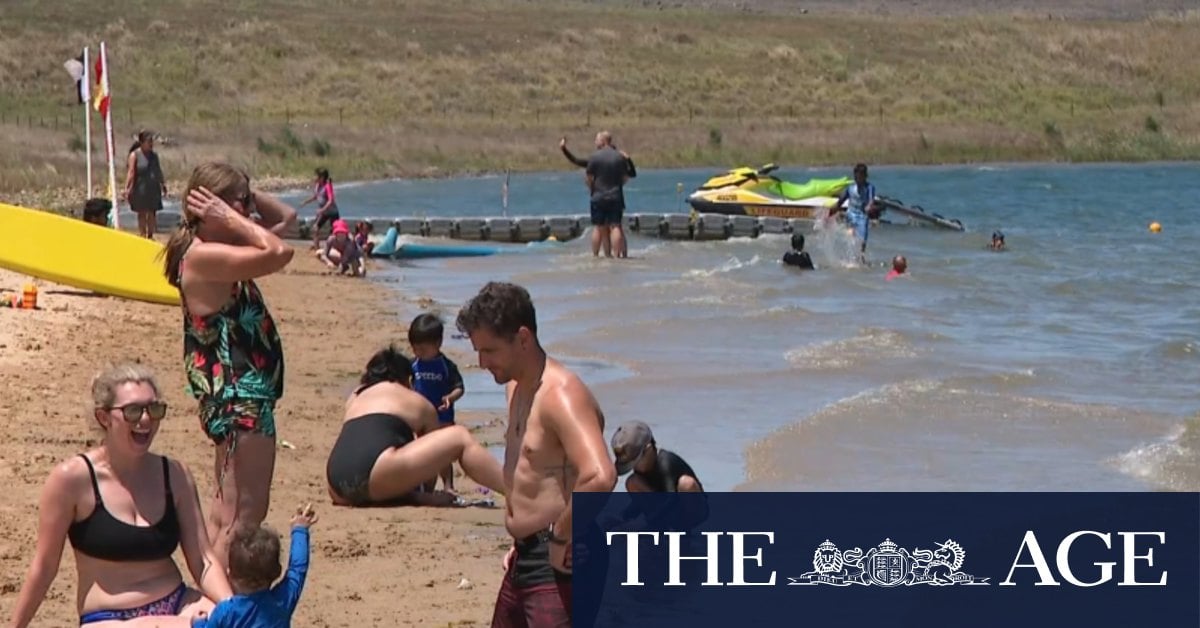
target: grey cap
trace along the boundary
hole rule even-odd
[[[615,465],[618,475],[623,475],[630,472],[645,450],[654,440],[651,429],[646,423],[639,421],[631,421],[620,425],[612,437],[611,444],[616,459]]]

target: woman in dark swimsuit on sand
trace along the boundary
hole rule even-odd
[[[9,627],[22,628],[31,625],[57,574],[66,542],[74,549],[74,571],[77,575],[76,608],[81,626],[140,625],[189,627],[192,618],[234,594],[209,542],[193,479],[183,463],[149,451],[167,411],[152,371],[137,363],[112,366],[94,379],[92,424],[104,435],[100,446],[56,464],[46,481],[39,504],[39,520],[35,553],[12,611]],[[181,547],[186,567],[199,591],[187,586],[172,556]],[[37,625],[49,625],[44,617]]]
[[[392,346],[378,352],[370,359],[360,380],[360,386],[348,399],[341,432],[330,453],[327,465],[327,479],[330,496],[335,505],[362,506],[391,503],[412,497],[415,490],[453,462],[458,462],[466,474],[480,484],[498,493],[504,494],[503,472],[499,463],[462,425],[439,428],[436,409],[421,395],[411,389],[412,361]]]

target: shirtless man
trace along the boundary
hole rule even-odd
[[[456,326],[469,336],[481,366],[492,373],[497,383],[506,384],[509,416],[506,438],[504,477],[507,494],[506,528],[515,541],[504,561],[506,573],[499,592],[492,621],[493,628],[521,627],[542,628],[571,626],[571,496],[573,492],[611,492],[616,484],[616,474],[603,437],[604,418],[598,403],[584,383],[558,361],[547,357],[538,340],[535,310],[527,290],[511,283],[490,282],[460,310]]]

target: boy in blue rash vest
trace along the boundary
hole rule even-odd
[[[208,616],[193,620],[192,628],[289,628],[306,580],[309,561],[309,527],[319,520],[310,503],[298,509],[292,520],[291,542],[287,572],[282,580],[275,586],[270,586],[280,574],[280,547],[278,534],[266,526],[239,529],[234,532],[229,551],[229,578],[236,594],[216,606]]]
[[[463,396],[465,390],[462,377],[456,364],[441,352],[444,334],[444,325],[439,318],[431,314],[420,314],[409,325],[408,338],[415,358],[412,364],[413,374],[413,390],[421,394],[437,409],[439,428],[455,424],[454,403]],[[444,489],[453,492],[453,467],[451,463],[440,474]],[[425,485],[427,491],[432,491],[437,482],[435,478]]]
[[[854,167],[854,176],[855,182],[844,190],[830,214],[831,217],[839,211],[845,211],[846,221],[850,224],[856,240],[860,246],[860,263],[866,264],[865,254],[869,232],[869,221],[876,213],[875,201],[876,193],[875,186],[867,181],[868,171],[866,164],[860,163]]]

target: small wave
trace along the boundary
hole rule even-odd
[[[1184,491],[1200,491],[1200,414],[1175,427],[1160,441],[1142,444],[1116,457],[1112,462],[1123,473],[1169,490]]]
[[[1032,485],[1048,490],[1111,490],[1136,481],[1107,463],[1108,459],[1135,443],[1162,432],[1165,416],[1108,405],[1078,403],[1000,392],[957,389],[945,380],[918,379],[868,390],[836,401],[749,446],[746,463],[748,484],[763,482],[778,487],[806,486],[810,490],[982,490],[1029,490]],[[1144,447],[1124,455],[1124,464],[1133,472],[1164,485],[1192,490],[1200,484],[1200,469],[1195,454],[1200,443],[1188,443],[1185,436],[1159,448]],[[1200,440],[1199,418],[1192,428],[1193,441]],[[1096,472],[1107,466],[1110,474]]]
[[[911,341],[902,333],[891,329],[864,328],[855,336],[843,339],[827,341],[786,351],[784,357],[793,366],[808,369],[826,370],[831,369],[847,369],[867,361],[877,361],[886,359],[915,357],[917,353]]]
[[[756,265],[760,262],[760,257],[756,255],[745,262],[736,257],[732,257],[728,260],[715,268],[709,269],[692,269],[685,272],[682,276],[688,278],[701,278],[728,273],[744,268]]]
[[[783,320],[812,315],[813,312],[796,305],[779,305],[752,311],[746,315],[746,318],[764,319],[771,320]]]
[[[709,293],[704,295],[685,297],[679,300],[680,303],[692,305],[724,305],[740,301],[740,296],[732,294]]]
[[[1158,345],[1153,349],[1153,353],[1159,358],[1167,360],[1194,360],[1200,357],[1200,350],[1195,341],[1189,340],[1175,340],[1162,343]]]

